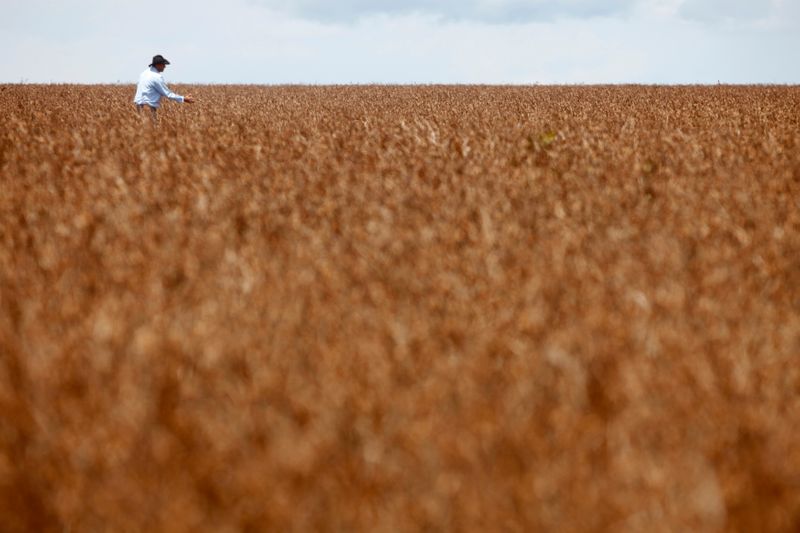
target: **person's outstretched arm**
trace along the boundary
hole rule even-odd
[[[165,97],[171,100],[176,101],[182,103],[194,103],[194,99],[191,95],[182,96],[175,93],[170,90],[167,86],[165,82],[161,79],[156,82],[155,86],[158,92]]]

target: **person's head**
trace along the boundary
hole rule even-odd
[[[156,68],[159,72],[163,72],[166,66],[171,63],[160,54],[154,56],[150,65],[149,66]]]

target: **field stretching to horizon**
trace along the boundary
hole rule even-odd
[[[0,529],[5,532],[38,531],[798,531],[800,520],[800,86],[173,86],[197,98],[196,105],[163,104],[157,124],[133,111],[133,86],[0,85]]]

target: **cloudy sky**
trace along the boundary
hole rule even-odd
[[[156,52],[173,62],[166,72],[167,81],[193,83],[576,83],[800,83],[800,0],[226,0],[3,0],[0,22],[0,82],[133,83]]]

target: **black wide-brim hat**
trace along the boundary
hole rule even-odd
[[[161,55],[156,55],[152,58],[152,62],[149,66],[151,67],[157,64],[164,64],[168,65],[171,63]]]

